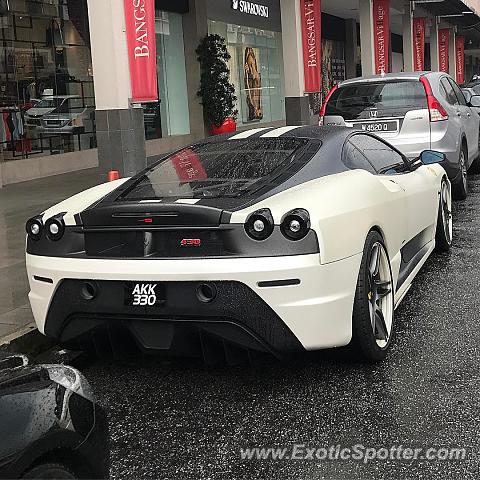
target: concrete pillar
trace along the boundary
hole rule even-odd
[[[88,0],[89,20],[92,58],[96,104],[96,123],[99,165],[100,169],[104,172],[111,170],[118,170],[122,176],[130,176],[146,167],[146,161],[145,138],[142,108],[133,108],[130,104],[131,92],[123,0]]]
[[[414,42],[413,35],[413,12],[411,11],[410,2],[404,6],[405,12],[403,15],[403,54],[404,72],[410,72],[414,71],[414,53],[413,46]]]
[[[362,74],[363,76],[375,74],[375,66],[374,43],[373,34],[374,36],[373,13],[373,4],[372,0],[359,0],[360,35],[361,49],[361,56]]]
[[[431,67],[431,71],[439,71],[439,66],[438,43],[438,23],[436,18],[433,18],[432,25],[430,31],[430,45]]]
[[[345,56],[346,78],[355,78],[357,75],[356,68],[358,61],[357,31],[357,23],[356,19],[346,19],[345,23],[346,31]]]
[[[449,73],[456,81],[456,55],[455,46],[456,30],[455,26],[450,29],[449,44],[448,48],[449,52]]]
[[[189,0],[189,12],[183,16],[183,22],[184,40],[186,72],[188,101],[190,120],[190,131],[194,138],[202,138],[209,135],[208,130],[204,123],[203,108],[197,95],[197,93],[200,83],[200,65],[197,59],[197,55],[195,51],[199,44],[202,38],[206,36],[208,32],[207,11],[206,0]]]
[[[285,86],[285,97],[286,125],[307,125],[311,123],[308,95],[305,95],[303,57],[303,51],[301,31],[301,7],[299,1],[285,0],[280,0],[281,12],[283,55]]]

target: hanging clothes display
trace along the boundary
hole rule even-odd
[[[23,112],[15,107],[5,107],[2,112],[2,116],[0,119],[0,142],[3,142],[4,149],[19,152],[31,151],[31,142],[25,139],[25,130]]]
[[[5,142],[7,142],[7,135],[5,121],[3,115],[0,118],[0,143],[2,147],[2,149],[5,148]]]

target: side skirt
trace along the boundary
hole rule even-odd
[[[408,264],[408,270],[401,268],[401,270],[397,284],[397,288],[395,296],[395,309],[399,306],[401,302],[410,288],[413,280],[428,258],[434,249],[435,245],[435,241],[431,240],[428,244],[424,245],[421,249],[412,259]]]
[[[433,237],[433,225],[432,225],[424,229],[405,244],[401,249],[401,259],[397,284],[397,291],[409,276],[417,264],[423,257],[428,249],[429,245]]]

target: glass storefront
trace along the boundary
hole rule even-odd
[[[333,86],[346,79],[345,62],[345,43],[341,41],[331,40],[323,38],[322,41],[322,96],[324,99]]]
[[[0,162],[37,156],[58,154],[96,148],[95,119],[95,101],[89,30],[87,0],[10,0],[3,6],[0,1],[0,105],[2,116],[0,120]],[[156,10],[156,29],[159,102],[144,104],[145,135],[147,139],[190,133],[182,18],[181,14]]]
[[[285,116],[283,66],[281,33],[247,26],[237,25],[220,21],[208,20],[208,33],[217,34],[226,39],[227,48],[231,56],[229,63],[230,75],[230,81],[234,84],[237,97],[237,108],[239,112],[236,122],[239,126],[243,125],[284,120]]]
[[[38,155],[48,155],[88,149],[96,146],[95,135],[95,107],[87,7],[86,0],[9,0],[0,12],[0,106],[2,113],[0,120],[0,146],[2,159],[6,161]]]
[[[160,138],[165,136],[182,135],[190,133],[185,61],[182,18],[181,14],[157,10],[156,15],[157,68],[158,80],[159,102],[144,104],[144,115],[146,139]]]

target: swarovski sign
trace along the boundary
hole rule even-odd
[[[269,7],[267,6],[243,0],[232,0],[232,8],[239,11],[239,12],[257,16],[268,18],[269,16]]]

